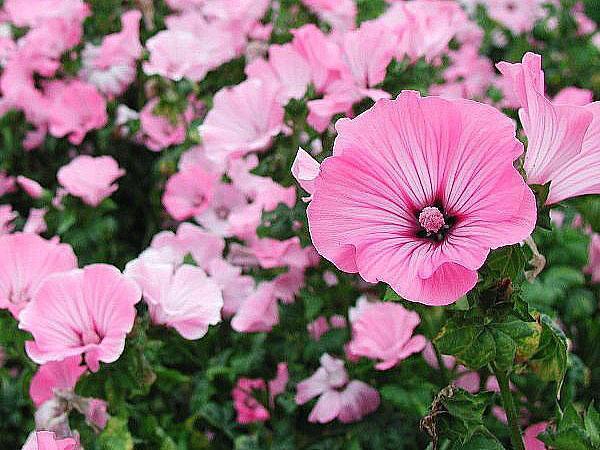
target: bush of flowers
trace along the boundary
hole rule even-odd
[[[586,0],[2,0],[0,6],[0,448],[9,450],[392,449],[588,450],[600,448],[600,103],[592,102],[600,95],[600,2]]]

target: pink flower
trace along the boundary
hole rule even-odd
[[[558,105],[586,106],[593,101],[593,91],[570,86],[572,87],[567,87],[558,92],[554,98],[552,102],[556,105]]]
[[[307,330],[312,339],[316,341],[320,340],[321,336],[327,332],[330,328],[327,318],[323,316],[319,316],[318,318],[311,322],[307,324]]]
[[[68,81],[50,81],[45,85],[44,92],[48,102],[48,110],[49,132],[56,137],[63,137],[68,135],[70,142],[75,145],[80,145],[88,131],[104,127],[107,123],[106,102],[93,85],[77,80]]]
[[[76,157],[68,164],[60,168],[57,174],[58,181],[73,196],[79,197],[87,204],[94,207],[98,206],[105,198],[109,196],[118,189],[118,185],[113,182],[125,174],[125,171],[119,167],[117,161],[110,156],[104,156],[94,157],[86,155],[81,155]]]
[[[83,21],[89,14],[89,6],[85,4],[82,0],[6,0],[4,3],[4,10],[7,14],[11,22],[20,27],[37,27],[46,21],[58,18],[66,20],[78,20]]]
[[[151,150],[157,152],[170,146],[180,144],[184,142],[186,137],[186,117],[179,117],[177,123],[173,124],[167,117],[154,114],[154,110],[158,104],[159,99],[153,99],[148,102],[140,112],[140,124],[144,139],[145,145]]]
[[[589,246],[589,261],[588,265],[585,269],[586,272],[591,274],[591,278],[593,283],[600,283],[600,234],[594,233],[591,238]]]
[[[35,431],[37,432],[32,432],[21,450],[77,450],[79,447],[77,443],[73,438],[57,439],[53,432],[45,431]]]
[[[24,176],[18,176],[17,181],[18,185],[33,199],[38,199],[42,197],[44,190],[42,186],[36,181],[31,179]]]
[[[269,420],[270,414],[268,410],[254,397],[255,391],[266,391],[266,382],[262,379],[256,379],[240,378],[232,392],[234,407],[237,413],[237,422],[241,424],[246,424],[258,422],[263,422]]]
[[[503,25],[510,29],[513,33],[518,34],[529,31],[532,29],[536,21],[544,17],[546,13],[544,8],[545,0],[487,0],[483,3],[486,4],[489,16]]]
[[[81,358],[78,354],[67,358],[62,361],[51,361],[41,366],[31,380],[29,394],[37,408],[47,401],[53,398],[55,389],[73,389],[76,385],[79,379],[86,371],[86,367],[81,365]]]
[[[357,422],[365,416],[373,412],[379,407],[380,399],[378,392],[364,382],[357,380],[348,381],[348,375],[344,367],[344,362],[325,353],[321,358],[321,367],[310,377],[297,385],[296,403],[301,405],[318,396],[320,397],[309,416],[309,422],[328,423],[336,418],[344,423]]]
[[[213,195],[207,209],[200,213],[195,215],[195,220],[205,228],[216,235],[224,237],[233,237],[235,230],[229,219],[237,214],[243,214],[248,206],[248,202],[245,194],[233,184],[223,183],[218,183],[215,187]]]
[[[427,340],[421,335],[413,336],[414,330],[420,322],[420,316],[415,312],[407,310],[399,304],[391,303],[375,303],[370,306],[352,323],[353,337],[349,345],[349,351],[353,354],[360,356],[365,356],[371,359],[382,360],[374,367],[379,370],[386,370],[396,365],[402,360],[414,353],[420,352],[425,346]]]
[[[278,97],[280,102],[285,105],[292,98],[301,99],[304,95],[311,79],[311,69],[307,62],[294,48],[291,43],[283,45],[271,45],[269,48],[269,60],[257,59],[246,66],[245,71],[249,78],[258,78],[267,84],[279,86],[279,92]]]
[[[534,424],[525,429],[523,435],[523,439],[525,447],[525,450],[546,450],[546,445],[536,437],[547,430],[548,424],[547,422],[539,422],[541,423]]]
[[[144,299],[148,305],[149,310],[153,323],[160,324],[175,328],[185,338],[191,340],[199,339],[206,334],[210,325],[215,325],[221,321],[221,310],[223,303],[221,291],[217,285],[201,268],[187,264],[174,269],[171,264],[150,263],[138,259],[127,264],[125,274],[137,282],[142,290]]]
[[[86,422],[91,426],[99,430],[103,430],[106,426],[110,417],[107,411],[108,404],[103,400],[92,398],[90,399],[86,399],[85,403],[84,412]]]
[[[68,244],[61,244],[54,240],[48,241],[35,234],[25,233],[14,233],[0,236],[0,252],[3,256],[0,262],[0,308],[7,308],[16,319],[33,297],[44,279],[51,274],[67,271],[77,267],[77,261],[72,249]]]
[[[396,57],[401,60],[405,55],[414,62],[423,56],[430,63],[447,50],[450,41],[460,27],[468,20],[458,3],[438,0],[415,0],[410,2],[402,2],[394,3],[383,16],[377,19],[392,29],[398,38]]]
[[[150,53],[150,60],[144,64],[144,72],[149,75],[158,74],[176,81],[180,80],[185,77],[193,81],[200,81],[205,77],[208,71],[213,69],[235,56],[235,50],[231,35],[220,26],[210,25],[197,22],[197,34],[179,27],[159,32],[147,41],[146,46]]]
[[[522,152],[522,144],[515,138],[515,124],[494,108],[467,100],[445,100],[433,97],[423,98],[413,91],[405,91],[394,101],[381,100],[372,108],[355,119],[339,120],[336,127],[338,132],[332,156],[325,160],[315,181],[313,197],[307,211],[312,240],[316,250],[343,271],[360,274],[367,282],[384,281],[406,299],[430,305],[444,305],[456,301],[477,283],[477,270],[485,261],[490,249],[517,243],[529,236],[535,226],[536,212],[534,196],[512,164]]]
[[[313,24],[307,24],[297,29],[291,30],[294,37],[292,44],[296,50],[310,66],[312,82],[318,92],[323,92],[327,86],[341,77],[341,73],[347,69],[341,57],[339,47],[326,35]]]
[[[222,290],[223,300],[223,307],[222,314],[225,318],[233,316],[248,297],[254,292],[255,284],[254,279],[250,276],[246,275],[242,275],[242,268],[234,266],[221,259],[213,259],[210,263],[207,271]]]
[[[139,37],[139,27],[142,14],[136,10],[125,12],[121,17],[122,31],[106,36],[100,46],[95,46],[91,44],[87,44],[82,54],[83,64],[82,76],[106,95],[112,96],[121,94],[135,80],[136,70],[136,62],[142,54],[142,48]]]
[[[235,331],[247,333],[256,332],[269,332],[273,327],[279,323],[279,313],[277,299],[274,292],[275,286],[273,282],[263,282],[256,288],[255,292],[248,296],[246,300],[241,305],[237,311],[231,322],[231,326]]]
[[[156,263],[168,263],[174,265],[179,265],[183,263],[186,255],[190,254],[198,266],[206,270],[212,261],[217,258],[221,258],[225,245],[224,240],[220,237],[208,232],[197,226],[190,223],[181,223],[177,229],[177,233],[166,231],[160,232],[153,237],[150,247],[143,252],[139,257],[145,261]]]
[[[99,362],[111,363],[117,360],[124,350],[126,334],[131,331],[136,314],[135,304],[140,300],[141,293],[135,282],[126,278],[114,267],[103,264],[93,264],[84,268],[51,275],[46,278],[35,292],[33,299],[21,313],[19,327],[32,333],[34,340],[26,342],[26,349],[30,358],[40,364],[52,361],[58,361],[70,356],[83,354],[88,367],[93,372],[99,371]]]
[[[498,63],[497,67],[511,83],[521,105],[519,115],[528,138],[528,148],[525,156],[524,167],[529,184],[545,184],[550,182],[550,190],[546,203],[553,204],[574,196],[600,193],[600,182],[595,175],[600,168],[600,147],[598,137],[600,130],[600,101],[585,106],[559,105],[553,103],[544,96],[544,74],[541,68],[541,56],[528,52],[523,58],[522,63],[512,64],[504,62]]]
[[[221,89],[214,97],[214,106],[209,112],[204,122],[200,127],[200,131],[209,159],[216,161],[222,161],[249,153],[263,150],[269,146],[273,137],[280,133],[283,125],[284,111],[277,98],[278,88],[257,79],[250,79],[234,87]]]
[[[172,176],[168,180],[162,200],[163,205],[169,214],[177,220],[184,220],[202,213],[209,207],[218,178],[215,174],[205,171],[200,165],[188,165]]]
[[[352,0],[301,0],[307,6],[324,21],[329,23],[335,30],[344,31],[350,30],[354,28],[357,14],[357,8],[355,2]]]
[[[274,408],[274,401],[277,396],[285,392],[286,387],[289,380],[289,374],[288,367],[287,363],[282,362],[278,363],[276,377],[268,382],[269,400],[270,406]]]
[[[16,179],[14,177],[7,175],[5,171],[0,170],[0,197],[15,190],[15,183]]]

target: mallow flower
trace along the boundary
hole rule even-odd
[[[74,438],[57,439],[54,433],[49,431],[37,431],[31,433],[23,447],[22,450],[75,450],[80,448]]]
[[[119,270],[112,266],[104,264],[93,264],[81,269],[77,269],[48,276],[37,289],[32,300],[21,313],[19,327],[33,334],[33,340],[26,342],[26,350],[30,358],[38,364],[62,360],[73,355],[84,355],[86,364],[92,372],[98,371],[100,362],[110,363],[116,361],[124,350],[126,334],[131,331],[136,315],[135,305],[141,298],[140,290],[134,281],[123,276]]]
[[[0,254],[4,256],[0,260],[0,309],[8,309],[16,319],[22,310],[30,301],[43,280],[51,274],[67,271],[77,267],[77,259],[70,245],[61,243],[56,240],[47,240],[33,233],[14,233],[0,236]]]
[[[391,368],[414,353],[420,352],[426,346],[426,340],[424,336],[420,335],[413,336],[413,330],[421,323],[418,313],[405,309],[401,304],[377,302],[369,305],[352,324],[353,337],[348,347],[351,354],[381,361],[374,367],[379,370],[386,370]]]
[[[301,175],[303,185],[312,189],[312,199],[307,211],[311,237],[317,251],[345,272],[358,273],[368,282],[384,281],[407,300],[430,305],[446,305],[454,302],[474,287],[478,279],[477,271],[484,263],[491,249],[518,243],[530,235],[536,223],[535,197],[512,163],[523,153],[523,145],[516,139],[514,122],[494,108],[468,100],[448,100],[436,97],[421,97],[414,91],[403,91],[396,100],[380,100],[372,108],[353,119],[342,119],[336,123],[337,136],[332,156],[323,160],[313,186]],[[297,158],[307,158],[308,154],[300,152]],[[295,167],[310,167],[310,164],[295,164]]]

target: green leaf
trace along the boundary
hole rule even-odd
[[[98,436],[97,447],[100,450],[113,450],[117,449],[124,450],[133,450],[133,439],[128,429],[127,422],[126,420],[118,417],[111,417],[104,431]]]
[[[547,315],[540,315],[540,323],[542,327],[539,348],[530,360],[530,364],[534,372],[544,381],[553,381],[557,382],[557,392],[559,392],[564,378],[567,366],[567,340],[564,334],[553,322]]]
[[[476,370],[486,365],[493,360],[496,352],[494,340],[493,336],[485,326],[479,325],[459,325],[453,321],[449,321],[442,329],[438,335],[434,340],[435,345],[442,354],[455,356],[461,363],[472,369]]]
[[[592,403],[588,408],[587,413],[584,419],[585,427],[586,432],[592,444],[596,447],[600,447],[600,415]]]
[[[496,280],[506,278],[514,280],[523,276],[525,266],[527,259],[523,247],[518,244],[501,248],[492,252],[488,258],[483,273],[487,276]]]
[[[435,393],[436,387],[430,383],[424,382],[415,385],[402,387],[395,385],[388,385],[384,386],[380,389],[380,393],[383,399],[391,403],[401,411],[407,414],[418,416],[423,416],[427,413]]]

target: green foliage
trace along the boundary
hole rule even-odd
[[[542,441],[552,448],[558,450],[588,450],[600,448],[600,415],[592,403],[590,404],[583,418],[572,405],[567,406],[564,412],[558,419],[555,429],[550,428],[543,434],[539,437]]]

